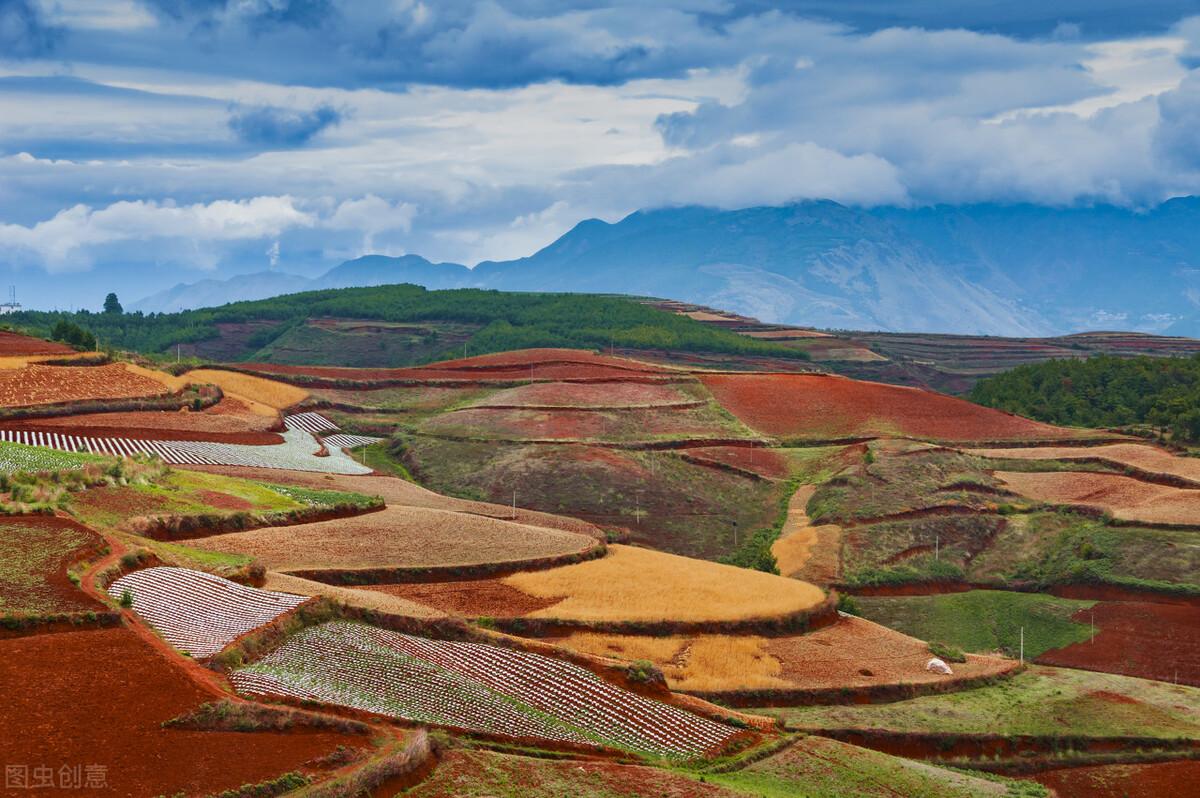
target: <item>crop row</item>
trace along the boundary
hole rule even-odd
[[[233,675],[234,684],[245,693],[308,697],[412,720],[519,738],[532,737],[561,742],[602,744],[658,756],[693,757],[717,749],[735,733],[731,728],[612,685],[577,665],[548,657],[484,644],[432,640],[344,622],[333,622],[301,632],[267,657]]]
[[[243,585],[204,572],[172,567],[156,567],[133,572],[114,581],[107,590],[113,598],[121,599],[127,590],[132,597],[134,610],[155,628],[171,645],[197,658],[209,657],[243,634],[271,621],[306,601],[307,597],[261,590]]]

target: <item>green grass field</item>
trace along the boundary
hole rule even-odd
[[[789,728],[798,730],[835,729],[874,729],[909,733],[1108,737],[1131,736],[1165,739],[1200,739],[1200,689],[1122,676],[1032,665],[1027,671],[991,686],[954,693],[928,696],[887,704],[855,706],[825,706],[763,709],[754,711],[781,717]]]
[[[859,597],[855,599],[862,616],[920,639],[946,643],[971,652],[985,653],[999,650],[1015,656],[1019,649],[1020,629],[1024,629],[1025,656],[1031,660],[1048,650],[1087,640],[1090,635],[1090,626],[1069,620],[1079,610],[1092,606],[1094,602],[1058,598],[1048,595],[974,589],[968,592],[939,595],[903,597]]]

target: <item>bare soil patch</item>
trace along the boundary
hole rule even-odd
[[[1094,639],[1046,652],[1037,661],[1047,664],[1110,672],[1162,681],[1183,683],[1200,686],[1200,607],[1142,602],[1101,602],[1090,609],[1077,612],[1071,619],[1082,624],[1095,622],[1097,633]]]
[[[1119,519],[1138,522],[1187,525],[1200,525],[1200,490],[1183,489],[1150,483],[1122,475],[1074,472],[995,472],[996,476],[1010,489],[1028,498],[1057,504],[1080,505],[1100,509]]]
[[[101,765],[109,795],[209,794],[278,776],[332,751],[337,745],[362,746],[362,737],[343,733],[317,732],[298,734],[207,732],[162,729],[159,724],[194,708],[212,696],[192,683],[162,655],[149,648],[129,630],[116,629],[41,635],[0,641],[0,684],[22,686],[7,691],[0,705],[0,729],[21,732],[0,734],[0,756],[6,763],[50,767],[57,776],[61,767]],[[60,795],[59,790],[21,790],[22,795]],[[253,756],[247,756],[248,745],[253,747]]]
[[[1059,796],[1086,796],[1090,798],[1160,798],[1171,795],[1178,796],[1200,795],[1200,760],[1186,760],[1173,762],[1082,767],[1046,771],[1035,775],[1032,779],[1056,791]]]
[[[944,395],[918,389],[816,374],[713,374],[700,377],[719,402],[750,427],[766,434],[789,438],[829,439],[896,435],[941,440],[1050,440],[1080,438],[1088,433],[1040,423]]]
[[[780,574],[787,577],[827,585],[837,581],[840,577],[840,546],[842,530],[840,526],[830,524],[812,526],[806,508],[816,488],[813,484],[800,487],[789,501],[787,517],[779,537],[771,548]]]
[[[134,373],[123,364],[115,363],[102,366],[48,366],[33,364],[21,369],[0,370],[0,405],[14,407],[96,399],[116,399],[157,396],[168,393],[166,386],[156,380]]]
[[[0,331],[0,355],[7,356],[36,355],[75,355],[75,350],[69,346],[61,343],[49,341],[9,331]]]
[[[396,596],[431,607],[443,612],[471,617],[519,617],[558,604],[558,598],[541,598],[529,595],[499,580],[493,579],[481,579],[452,582],[376,585],[364,586],[365,589]]]

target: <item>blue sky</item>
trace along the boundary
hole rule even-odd
[[[311,274],[363,253],[411,253],[468,263],[528,255],[586,217],[614,220],[637,208],[690,203],[736,207],[822,197],[858,205],[995,202],[1110,203],[1143,208],[1200,187],[1200,2],[938,2],[923,0],[770,3],[730,0],[596,2],[367,0],[0,0],[0,278],[17,285],[30,305],[98,305],[105,285],[121,286],[134,299],[174,283],[272,268]]]

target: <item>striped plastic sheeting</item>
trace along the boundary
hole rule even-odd
[[[338,430],[337,425],[319,413],[313,412],[305,412],[284,417],[285,426],[289,429],[299,429],[317,435],[324,432]]]
[[[262,446],[199,441],[168,441],[107,437],[91,437],[25,430],[0,430],[0,441],[70,451],[81,451],[109,456],[156,455],[168,463],[180,465],[213,465],[242,466],[344,474],[368,474],[372,470],[357,463],[342,452],[339,444],[334,444],[327,457],[315,457],[317,445],[310,433],[302,428],[302,424],[292,423],[284,434],[284,444]],[[315,413],[300,415],[324,418]],[[317,423],[310,418],[302,423],[311,424]]]

